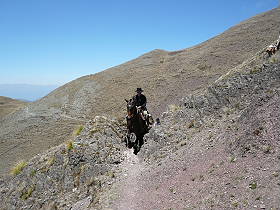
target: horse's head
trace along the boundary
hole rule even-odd
[[[137,111],[136,107],[136,103],[133,99],[127,100],[125,98],[125,100],[127,103],[127,113],[129,118],[132,118]]]

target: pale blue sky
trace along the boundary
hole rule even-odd
[[[154,49],[175,50],[186,48],[206,40],[224,31],[230,27],[252,16],[279,6],[279,0],[170,0],[0,0],[0,84],[13,84],[17,83],[34,84],[63,84],[84,75],[92,74],[127,61]]]

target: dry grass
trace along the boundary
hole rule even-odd
[[[11,174],[15,176],[16,175],[20,174],[24,168],[25,166],[26,168],[27,162],[22,160],[23,161],[18,162],[11,170]]]
[[[171,112],[176,112],[182,109],[179,105],[172,104],[168,106],[168,110]]]
[[[76,129],[75,134],[76,136],[80,135],[84,128],[85,127],[81,125],[81,127],[80,125],[78,129]]]
[[[35,186],[32,186],[30,187],[26,190],[22,192],[21,199],[26,200],[30,197],[35,189]]]
[[[66,147],[67,151],[70,151],[74,149],[74,142],[71,140],[66,143]]]

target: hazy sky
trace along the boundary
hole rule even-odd
[[[279,5],[279,0],[0,0],[0,84],[15,83],[38,84],[62,84],[81,76],[94,73],[125,62],[154,49],[177,50],[195,45],[220,33],[243,20],[262,12],[267,11]]]

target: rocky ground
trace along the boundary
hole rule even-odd
[[[125,131],[124,122],[104,117],[97,117],[78,129],[76,138],[35,157],[28,162],[23,163],[8,176],[0,181],[0,210],[24,209],[65,210],[153,210],[162,209],[167,210],[206,209],[265,209],[276,210],[280,209],[279,197],[280,193],[280,167],[279,163],[280,123],[280,52],[267,59],[261,51],[221,77],[203,92],[184,97],[179,104],[170,106],[168,111],[162,114],[160,125],[155,125],[145,137],[145,144],[136,157],[132,151],[126,148],[122,138]]]

